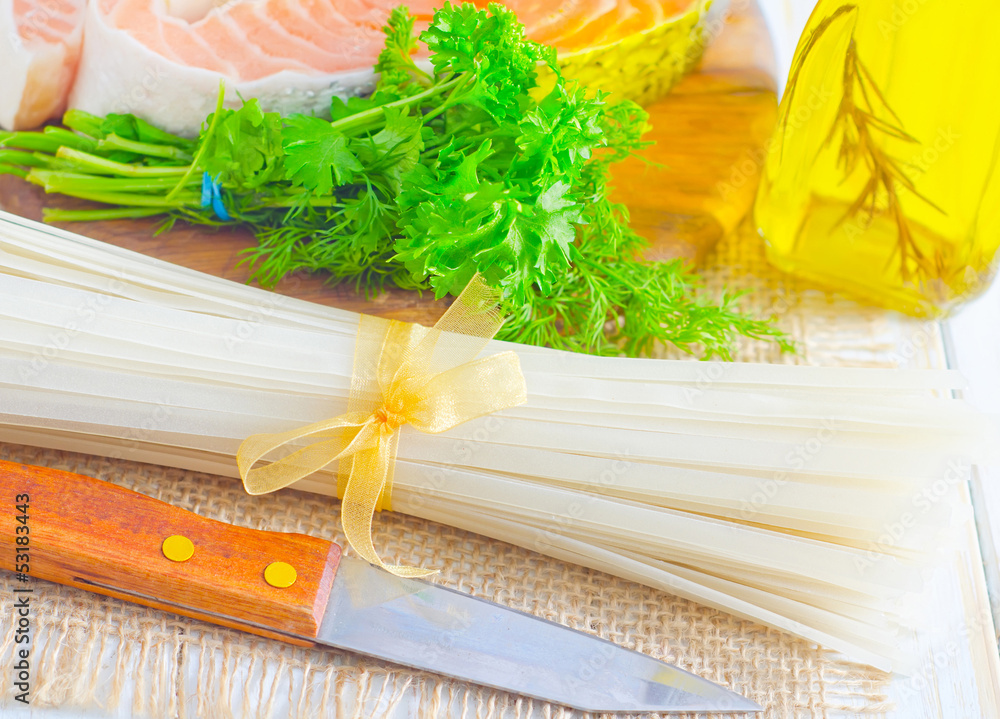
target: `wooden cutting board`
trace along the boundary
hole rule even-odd
[[[651,260],[682,256],[698,261],[748,214],[757,185],[762,155],[776,122],[775,64],[771,43],[757,0],[716,1],[707,28],[708,47],[699,66],[665,98],[649,106],[652,145],[643,158],[624,162],[615,171],[616,199],[629,205],[635,229],[653,242],[647,255]],[[241,251],[255,243],[248,231],[211,229],[179,225],[170,232],[154,237],[157,219],[58,224],[65,229],[207,273],[242,282],[247,280],[247,269],[240,265]],[[446,305],[408,291],[393,290],[369,299],[347,285],[329,286],[322,275],[301,275],[287,278],[275,288],[280,292],[317,303],[432,325]],[[66,206],[66,198],[46,197],[41,189],[12,176],[0,176],[0,209],[39,221],[44,206]]]

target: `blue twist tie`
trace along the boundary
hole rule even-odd
[[[216,216],[223,221],[230,221],[231,217],[227,211],[224,205],[221,193],[221,186],[218,181],[211,178],[208,172],[203,172],[201,202],[201,207],[206,208],[211,206]]]

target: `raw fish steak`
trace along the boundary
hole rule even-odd
[[[17,29],[0,36],[0,68],[14,68],[11,82],[0,76],[0,123],[6,127],[31,127],[62,111],[68,93],[70,106],[96,114],[134,113],[170,131],[192,137],[214,107],[221,81],[226,85],[226,105],[237,107],[243,98],[257,98],[264,109],[282,112],[326,113],[331,95],[346,97],[369,92],[375,81],[372,67],[384,42],[383,27],[391,9],[403,1],[417,18],[416,31],[425,28],[440,0],[0,0],[0,29]],[[692,6],[690,0],[504,0],[525,25],[528,38],[556,46],[562,55],[610,45],[654,28]],[[83,22],[83,40],[75,82],[71,90]],[[490,0],[473,0],[484,8]]]
[[[266,110],[309,113],[327,111],[331,95],[348,96],[368,91],[374,83],[373,63],[384,40],[381,28],[387,16],[389,3],[368,4],[355,0],[247,0],[214,7],[208,2],[200,8],[192,1],[168,4],[163,0],[90,0],[86,17],[84,46],[79,75],[70,97],[70,106],[100,115],[129,112],[143,117],[172,132],[193,136],[215,105],[220,82],[225,81],[227,105],[238,106],[241,98],[257,98]]]
[[[32,128],[61,113],[65,109],[67,96],[76,74],[80,56],[85,0],[0,0],[0,127],[8,130]]]

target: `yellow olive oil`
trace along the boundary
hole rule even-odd
[[[985,289],[996,272],[1000,231],[1000,4],[991,0],[820,0],[801,38],[780,107],[776,134],[766,159],[754,213],[771,261],[783,269],[849,292],[873,302],[919,316],[938,316]]]

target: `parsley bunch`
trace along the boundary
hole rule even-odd
[[[116,206],[106,210],[50,211],[49,219],[92,219],[168,213],[167,227],[178,219],[213,225],[241,223],[251,226],[260,243],[246,254],[255,280],[269,286],[296,270],[323,271],[374,293],[390,285],[456,295],[476,272],[501,291],[512,318],[501,331],[504,339],[587,352],[639,355],[661,341],[709,356],[727,357],[736,334],[787,341],[773,326],[738,313],[732,296],[715,303],[698,290],[697,279],[681,262],[647,263],[638,258],[646,242],[629,228],[627,209],[608,200],[609,165],[642,148],[647,115],[631,101],[609,104],[606,97],[566,81],[560,74],[553,49],[528,41],[514,13],[497,4],[484,11],[445,3],[419,38],[430,52],[430,67],[413,61],[418,45],[407,9],[394,9],[385,28],[386,41],[375,68],[380,77],[370,97],[332,100],[331,119],[263,112],[254,99],[237,109],[216,108],[196,141],[175,137],[131,116],[94,117],[77,111],[66,113],[65,128],[1,136],[0,165],[50,190]],[[547,93],[538,89],[539,67],[555,79]]]

